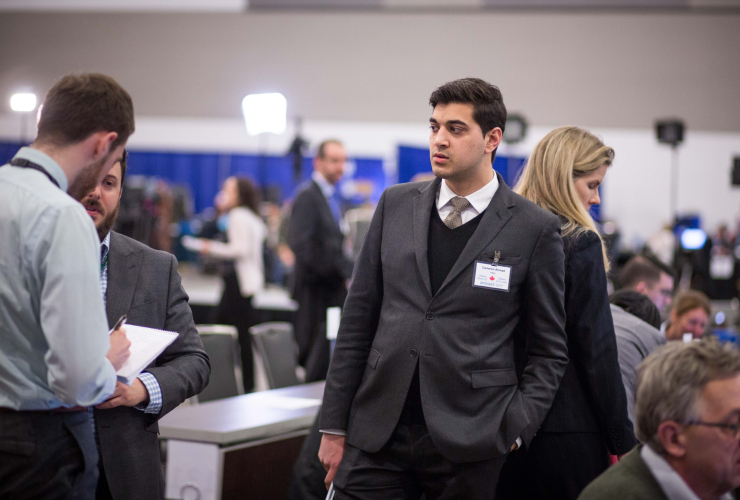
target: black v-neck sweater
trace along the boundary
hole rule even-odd
[[[441,219],[435,206],[430,219],[427,255],[432,294],[435,295],[443,283],[471,237],[476,231],[484,211],[466,223],[454,229],[448,228]]]

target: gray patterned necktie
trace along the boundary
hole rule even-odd
[[[456,196],[451,199],[450,202],[454,210],[448,215],[444,221],[444,223],[449,229],[454,229],[462,225],[462,212],[471,206],[470,202],[465,197]]]

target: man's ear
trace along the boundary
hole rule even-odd
[[[645,281],[641,281],[635,285],[634,290],[635,291],[644,295],[646,295],[646,294],[648,287],[646,282]]]
[[[112,144],[114,143],[118,136],[117,132],[109,132],[101,131],[93,134],[93,153],[94,161],[100,160],[110,152]]]
[[[667,453],[671,456],[676,458],[680,458],[684,456],[686,452],[685,441],[685,436],[682,435],[683,426],[673,421],[667,421],[660,424],[657,432],[657,436]]]
[[[485,141],[486,139],[485,148],[485,153],[491,153],[500,145],[502,138],[502,131],[500,127],[495,127],[485,135]]]

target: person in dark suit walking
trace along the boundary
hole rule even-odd
[[[177,332],[179,336],[129,387],[119,381],[112,397],[94,409],[94,418],[99,455],[99,478],[96,499],[164,499],[164,487],[158,438],[158,420],[188,398],[201,392],[207,385],[210,373],[210,364],[193,321],[187,295],[182,287],[175,257],[169,253],[152,249],[111,229],[118,215],[126,164],[125,155],[94,190],[82,199],[82,203],[95,223],[101,242],[101,285],[109,324],[113,325],[124,313],[129,324]]]
[[[564,305],[564,258],[558,218],[512,192],[491,166],[505,126],[506,110],[498,88],[480,79],[469,78],[446,83],[431,94],[430,153],[435,180],[392,186],[381,197],[359,257],[344,310],[325,390],[320,423],[323,434],[319,456],[327,471],[326,484],[334,482],[337,499],[417,499],[494,499],[498,473],[510,449],[529,444],[551,404],[567,362]],[[519,377],[515,370],[515,337],[528,332],[529,363]]]
[[[326,140],[320,144],[315,158],[312,178],[300,187],[293,204],[288,231],[288,243],[295,256],[293,297],[299,304],[295,332],[299,350],[299,361],[306,369],[306,382],[325,380],[329,365],[330,345],[326,337],[326,308],[342,306],[347,294],[345,282],[351,276],[353,264],[344,254],[344,235],[340,227],[341,217],[338,194],[335,187],[342,176],[347,157],[343,146],[338,140]]]
[[[616,340],[608,297],[606,275],[609,264],[604,244],[588,211],[590,207],[600,203],[598,189],[614,157],[613,149],[604,145],[596,136],[576,127],[561,127],[551,132],[540,141],[530,157],[515,191],[551,212],[560,215],[565,253],[565,304],[569,362],[551,409],[528,450],[512,453],[501,475],[499,494],[500,499],[575,499],[586,485],[610,465],[610,454],[621,455],[628,452],[637,442],[627,412],[626,396],[621,377]],[[521,368],[528,362],[525,357],[517,362]]]

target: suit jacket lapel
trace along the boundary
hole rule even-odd
[[[108,265],[108,284],[106,294],[106,310],[108,321],[110,326],[114,325],[117,320],[130,309],[138,277],[138,268],[143,254],[137,252],[122,238],[116,233],[111,230],[111,246],[109,250]]]
[[[430,182],[419,188],[420,193],[413,199],[413,238],[417,265],[424,284],[429,295],[431,297],[432,293],[428,262],[428,237],[430,218],[436,199],[437,191],[441,180],[438,178]]]
[[[497,172],[499,186],[483,216],[475,232],[470,239],[455,264],[438,290],[440,292],[475,259],[496,236],[512,216],[509,208],[515,205],[513,192],[504,182],[501,176]]]

